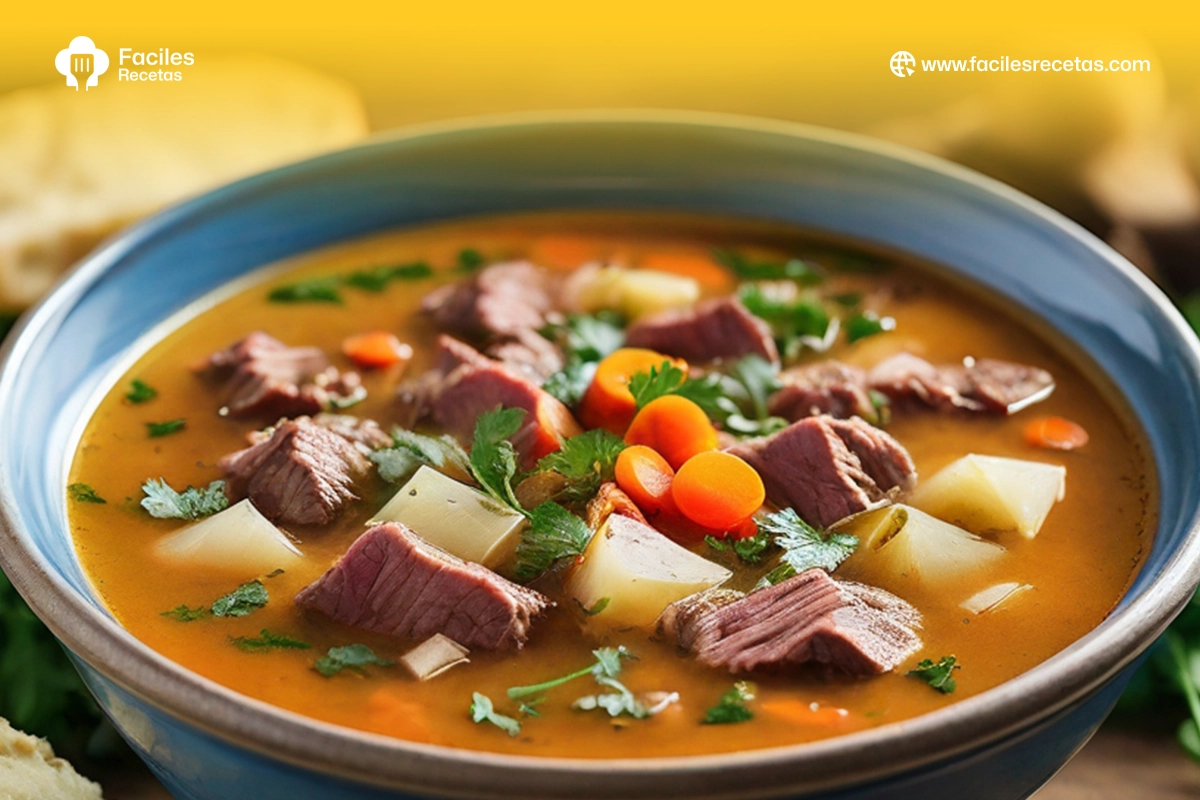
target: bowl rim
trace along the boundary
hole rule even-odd
[[[129,694],[224,742],[301,768],[370,785],[453,796],[519,797],[560,791],[569,779],[573,797],[655,798],[692,785],[697,796],[714,797],[849,786],[893,775],[996,743],[1065,709],[1115,676],[1157,637],[1189,600],[1200,578],[1200,525],[1193,514],[1190,533],[1166,562],[1159,577],[1125,607],[1110,614],[1099,626],[1046,661],[992,689],[918,717],[818,742],[722,754],[636,759],[555,758],[483,752],[407,741],[325,723],[238,693],[190,671],[141,643],[115,621],[79,596],[24,540],[15,523],[17,502],[4,470],[0,470],[0,566],[42,621],[77,656]],[[1200,343],[1164,294],[1141,272],[1073,221],[1005,184],[934,156],[857,134],[772,119],[708,112],[618,109],[497,114],[421,124],[376,134],[351,147],[259,173],[180,202],[114,235],[72,269],[12,330],[0,351],[0,410],[35,335],[136,247],[194,216],[244,199],[288,176],[403,142],[464,132],[493,132],[534,127],[597,125],[658,125],[690,130],[740,130],[809,140],[901,162],[971,187],[1020,208],[1092,252],[1119,273],[1161,312],[1185,359],[1181,366],[1200,376]]]

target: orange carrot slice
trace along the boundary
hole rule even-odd
[[[364,369],[384,368],[398,364],[407,364],[413,356],[413,351],[410,345],[401,342],[394,334],[384,331],[376,331],[348,337],[342,343],[343,353],[357,366]]]
[[[674,359],[652,350],[639,348],[620,348],[598,363],[596,373],[581,402],[579,412],[580,419],[587,428],[603,428],[618,435],[623,435],[637,412],[635,400],[628,386],[631,377],[660,366],[667,361],[686,371],[687,363],[680,359]]]
[[[641,445],[626,447],[618,456],[615,468],[615,477],[617,484],[633,501],[649,520],[672,507],[671,487],[674,471],[662,456],[651,448]]]
[[[695,402],[678,395],[665,395],[650,402],[636,414],[625,435],[626,443],[632,445],[646,445],[659,453],[676,470],[696,454],[716,449],[718,445],[717,432],[705,413]]]
[[[1073,450],[1085,446],[1089,440],[1089,435],[1083,427],[1062,417],[1042,417],[1034,420],[1024,427],[1024,439],[1029,445],[1042,448],[1061,450]]]
[[[765,488],[759,475],[751,466],[739,457],[719,451],[700,452],[685,462],[678,471],[672,485],[672,496],[681,513],[697,524],[722,532],[741,527],[762,505],[765,499]]]

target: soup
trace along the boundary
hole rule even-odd
[[[476,219],[384,234],[307,255],[228,287],[146,351],[98,403],[71,464],[68,506],[77,551],[94,588],[123,627],[165,656],[230,689],[324,721],[418,742],[536,756],[611,758],[717,753],[814,741],[904,720],[987,690],[1042,662],[1096,626],[1114,607],[1136,574],[1154,528],[1155,481],[1142,439],[1109,385],[1019,314],[906,257],[768,224],[658,214],[560,213]]]

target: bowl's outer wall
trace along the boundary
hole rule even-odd
[[[1200,474],[1196,419],[1200,419],[1194,359],[1179,322],[1088,237],[1069,235],[1059,220],[1027,201],[964,177],[830,139],[797,137],[781,131],[669,122],[587,122],[558,125],[519,124],[374,143],[226,187],[138,226],[85,263],[29,320],[0,379],[0,487],[20,505],[7,509],[20,539],[60,578],[100,611],[71,549],[63,497],[67,469],[87,402],[146,330],[232,278],[278,259],[384,228],[482,213],[564,208],[668,209],[738,215],[794,223],[896,248],[948,266],[1044,318],[1118,380],[1151,440],[1160,476],[1162,523],[1151,553],[1122,607],[1154,584],[1195,525],[1200,483],[1173,477]],[[148,758],[182,797],[223,798],[181,767],[187,753],[202,753],[212,774],[236,775],[249,796],[275,796],[258,773],[297,770],[221,743],[139,702],[89,668],[86,677],[121,724],[114,698],[146,715],[166,750],[150,749]],[[1022,797],[1054,771],[1104,716],[1116,694],[1111,682],[1100,695],[1040,726],[1039,746],[1022,750],[1021,786],[992,776],[988,797]],[[747,784],[736,769],[725,780],[712,776],[687,796],[728,796]],[[976,757],[974,770],[1004,755],[1004,744]],[[863,765],[887,764],[887,753],[863,754]],[[661,789],[650,774],[644,781],[645,797]],[[488,795],[519,797],[499,784]],[[803,786],[805,776],[792,774],[786,785]],[[339,797],[372,797],[348,788]],[[1045,739],[1051,730],[1064,737],[1056,744]],[[907,780],[914,793],[920,788],[920,776]],[[868,790],[838,797],[874,797]]]

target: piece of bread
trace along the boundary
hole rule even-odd
[[[51,747],[46,741],[14,729],[5,719],[0,718],[0,797],[11,800],[102,800],[102,791],[99,785],[79,775],[67,761],[56,757]]]
[[[345,145],[367,134],[366,114],[358,93],[348,84],[296,64],[269,57],[198,57],[194,66],[179,68],[184,78],[180,82],[151,83],[118,81],[116,65],[89,92],[75,92],[58,84],[13,92],[0,98],[0,308],[25,306],[38,298],[61,272],[119,226],[177,200],[248,174]]]

